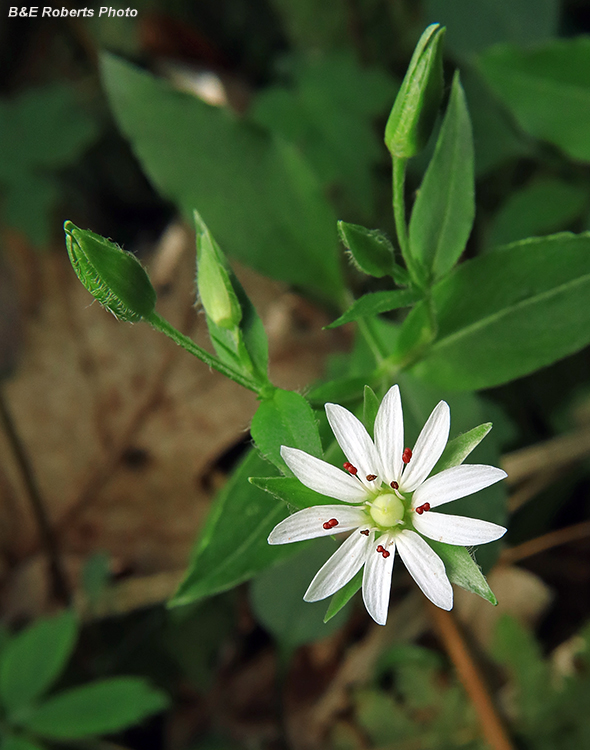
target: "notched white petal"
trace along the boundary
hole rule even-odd
[[[345,502],[354,503],[362,502],[367,499],[367,491],[359,481],[345,472],[322,460],[314,457],[299,449],[281,446],[281,455],[287,465],[295,475],[305,486],[322,494]]]
[[[342,505],[320,505],[300,510],[282,521],[273,529],[268,538],[268,544],[280,544],[289,543],[346,532],[357,528],[368,520],[367,513],[359,508]],[[339,523],[327,529],[323,529],[323,524],[335,518]]]
[[[416,507],[426,502],[430,503],[431,507],[436,507],[448,502],[467,496],[487,487],[503,479],[508,475],[502,470],[492,466],[484,465],[468,464],[453,467],[445,470],[427,480],[415,490],[412,501],[412,506]]]
[[[420,533],[434,540],[454,545],[467,546],[492,542],[502,537],[507,532],[504,527],[490,522],[472,518],[429,511],[420,516],[416,516],[414,520],[414,526]]]
[[[378,474],[381,468],[377,452],[373,443],[363,424],[349,411],[340,405],[327,403],[325,407],[328,420],[338,442],[349,462],[358,469],[358,477],[366,486],[371,486],[365,478],[367,475]]]
[[[363,565],[368,545],[372,539],[372,535],[366,536],[359,533],[354,533],[346,539],[318,572],[312,581],[304,596],[304,600],[309,602],[322,600],[330,596],[344,586],[353,578]]]
[[[423,539],[415,532],[405,530],[398,535],[396,539],[398,552],[410,574],[426,596],[437,606],[445,610],[453,609],[453,591],[445,570],[444,564],[441,559]]]
[[[399,481],[403,466],[402,461],[402,456],[404,448],[404,430],[402,405],[399,387],[395,384],[386,394],[379,408],[375,421],[374,431],[376,448],[381,462],[384,482],[388,484],[392,481]]]
[[[405,468],[400,485],[402,491],[409,492],[413,491],[428,477],[441,455],[447,443],[450,427],[450,410],[447,402],[441,401],[434,409],[423,428],[416,442],[410,462]]]
[[[391,539],[389,534],[384,534],[377,539],[369,546],[363,575],[362,590],[363,601],[368,612],[375,622],[381,625],[385,625],[388,612],[391,588],[391,583],[395,554],[395,542]],[[380,544],[390,553],[389,557],[385,558],[375,550]]]

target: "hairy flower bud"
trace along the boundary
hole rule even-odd
[[[79,229],[71,221],[66,221],[64,227],[67,248],[71,263],[80,281],[93,296],[118,319],[129,322],[136,322],[148,317],[155,309],[156,293],[145,270],[135,256],[125,251],[114,243],[88,230]]]
[[[385,142],[392,156],[400,158],[409,158],[414,156],[425,147],[434,126],[443,91],[442,51],[445,28],[433,23],[423,33],[416,47],[406,74],[391,111],[385,130]]]

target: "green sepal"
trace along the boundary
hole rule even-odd
[[[248,481],[255,486],[269,493],[275,497],[282,500],[289,505],[296,507],[299,510],[319,505],[334,504],[339,502],[334,499],[316,492],[308,488],[297,479],[292,477],[277,477],[249,477]]]
[[[407,271],[394,262],[394,249],[388,238],[380,230],[371,230],[359,225],[338,221],[338,230],[340,238],[346,248],[353,263],[358,270],[368,275],[379,278],[391,274],[399,284],[407,284],[409,279]]]
[[[434,468],[431,474],[435,474],[447,469],[461,464],[492,429],[492,423],[488,422],[478,426],[460,435],[448,442],[440,458]]]
[[[352,598],[360,589],[362,585],[363,569],[361,568],[353,578],[343,587],[336,592],[331,599],[328,608],[324,617],[324,623],[326,623],[334,617]]]
[[[385,143],[393,157],[406,159],[415,156],[426,146],[435,123],[443,92],[443,78],[442,53],[445,30],[440,24],[431,24],[423,33],[416,47],[404,80],[396,98],[385,129]]]
[[[374,429],[374,425],[378,410],[380,405],[380,401],[372,389],[369,385],[365,385],[363,393],[363,422],[369,434],[373,437]]]
[[[476,594],[492,604],[497,606],[497,600],[479,567],[465,547],[448,544],[427,539],[427,542],[443,561],[448,578],[453,583],[472,593]]]
[[[93,296],[118,319],[129,322],[136,322],[148,317],[153,313],[156,301],[156,293],[145,270],[133,254],[125,251],[114,243],[95,233],[78,228],[70,221],[65,221],[64,226],[67,249],[71,263],[80,281]]]

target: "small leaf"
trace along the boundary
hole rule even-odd
[[[378,230],[370,230],[358,225],[347,223],[343,221],[338,221],[338,230],[341,240],[349,252],[353,262],[359,271],[377,278],[392,274],[394,266],[394,250],[392,244],[383,233]]]
[[[447,544],[428,539],[427,542],[441,558],[444,562],[447,575],[450,581],[470,592],[474,593],[496,606],[497,601],[479,567],[466,548]]]
[[[473,137],[464,93],[457,73],[454,79],[449,103],[437,142],[435,151],[418,192],[410,220],[409,233],[411,255],[436,278],[443,276],[454,266],[464,249],[472,228],[475,212]]]
[[[324,617],[325,624],[341,611],[357,592],[361,589],[363,576],[363,569],[361,569],[348,583],[334,594],[331,598],[328,608]]]
[[[319,539],[291,558],[260,574],[251,585],[250,596],[255,615],[264,627],[271,632],[284,651],[288,652],[301,645],[330,635],[343,624],[344,614],[326,626],[323,618],[324,602],[304,602],[303,597],[312,579],[336,548],[332,540],[326,539]]]
[[[373,436],[375,419],[381,402],[379,400],[370,386],[365,385],[364,389],[363,410],[363,422],[370,435]]]
[[[151,714],[158,713],[166,708],[169,701],[165,694],[149,686],[142,678],[120,677],[99,681],[65,691],[47,700],[26,718],[26,728],[49,739],[74,739],[116,732],[138,723]]]
[[[258,449],[283,472],[292,475],[280,454],[280,447],[283,445],[300,449],[316,457],[322,457],[322,448],[317,423],[313,411],[305,398],[296,392],[276,389],[270,399],[262,402],[252,420],[251,433]]]
[[[329,329],[334,328],[349,322],[357,320],[364,317],[370,317],[404,307],[411,306],[420,299],[420,295],[412,290],[408,289],[402,290],[384,291],[369,293],[356,300],[346,312],[333,322],[325,327]]]
[[[488,422],[472,429],[467,432],[460,435],[448,442],[439,460],[433,469],[432,474],[438,473],[444,470],[461,464],[479,444],[492,428],[492,423]]]
[[[250,451],[215,498],[205,525],[195,546],[186,574],[169,606],[184,605],[227,590],[247,580],[278,560],[288,557],[296,551],[289,545],[270,546],[267,542],[267,538],[272,529],[289,514],[282,500],[275,500],[262,490],[248,483],[248,477],[252,475],[262,476],[276,473],[276,469],[258,455],[256,451]]]
[[[20,633],[9,640],[2,653],[0,661],[0,694],[2,702],[11,713],[25,707],[44,693],[60,675],[70,657],[76,642],[78,631],[77,620],[71,612],[67,611],[58,616],[39,620]]]
[[[308,488],[297,479],[292,477],[249,477],[248,481],[255,486],[269,493],[288,504],[300,509],[325,504],[334,504],[334,499],[318,493]]]

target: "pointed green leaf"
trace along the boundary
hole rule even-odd
[[[205,525],[196,543],[186,574],[169,606],[184,605],[227,590],[247,580],[278,560],[290,556],[296,550],[289,545],[270,546],[267,542],[267,537],[274,527],[289,514],[282,500],[275,500],[262,490],[248,483],[248,476],[277,473],[275,469],[254,451],[250,451],[215,498]]]
[[[465,547],[451,545],[427,539],[427,542],[441,558],[445,565],[445,569],[450,581],[466,590],[478,595],[496,606],[497,601],[479,567]]]
[[[370,317],[397,309],[410,306],[420,299],[420,295],[412,290],[408,289],[403,290],[385,291],[368,293],[356,300],[346,312],[330,324],[325,327],[329,329],[366,317]]]
[[[0,695],[3,705],[11,712],[18,711],[21,707],[25,707],[44,693],[60,675],[71,655],[76,642],[78,631],[77,620],[73,613],[67,611],[58,616],[40,619],[23,631],[9,640],[0,657]]]
[[[341,611],[357,592],[362,588],[363,568],[343,587],[339,590],[331,597],[329,605],[324,618],[325,624]]]
[[[464,94],[457,72],[454,79],[450,99],[432,159],[428,167],[414,205],[409,226],[410,253],[436,278],[443,276],[453,267],[464,250],[472,228],[475,212],[473,139],[470,121]]]
[[[444,470],[461,464],[479,444],[492,428],[492,423],[488,422],[472,429],[467,432],[460,435],[448,442],[439,460],[433,469],[432,474],[438,473]]]
[[[162,711],[167,707],[169,701],[165,694],[149,686],[142,678],[120,677],[99,681],[65,691],[48,699],[26,718],[27,729],[50,739],[74,739],[117,732],[141,721],[149,715]]]
[[[252,420],[251,433],[258,449],[283,472],[292,475],[280,454],[280,447],[283,445],[300,449],[316,457],[322,457],[322,448],[317,423],[313,411],[305,398],[296,392],[276,389],[271,398],[262,402]]]

